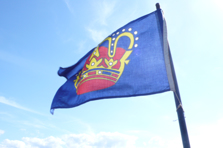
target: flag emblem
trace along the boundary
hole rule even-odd
[[[67,80],[58,90],[51,105],[52,113],[55,108],[65,108],[74,107],[90,101],[102,99],[126,97],[146,95],[154,94],[172,90],[174,90],[172,75],[170,64],[170,59],[166,35],[166,28],[164,19],[161,14],[161,10],[155,11],[130,22],[124,26],[118,29],[102,41],[99,45],[88,52],[75,64],[66,68],[59,68],[58,75],[66,78]]]
[[[132,32],[132,28],[128,28],[128,29],[121,28],[115,33],[114,33],[108,37],[100,44],[93,50],[92,54],[88,57],[82,70],[76,75],[76,79],[74,81],[74,87],[75,85],[77,95],[79,95],[90,92],[107,88],[113,86],[118,81],[121,76],[123,72],[125,67],[131,61],[128,58],[132,52],[133,48],[139,47],[137,43],[134,43],[139,39],[137,36],[137,31]],[[125,41],[128,40],[127,42]]]

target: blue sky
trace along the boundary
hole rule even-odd
[[[55,110],[55,115],[51,115],[49,111],[52,100],[58,88],[64,83],[65,79],[57,75],[58,67],[68,67],[75,63],[92,48],[96,46],[106,37],[114,31],[129,22],[139,17],[154,11],[156,1],[141,0],[137,1],[129,0],[118,0],[110,1],[106,0],[84,1],[61,0],[53,1],[48,0],[30,1],[0,1],[0,88],[0,147],[32,148],[61,147],[80,147],[87,148],[91,147],[162,148],[178,148],[182,146],[174,99],[172,92],[168,92],[160,94],[147,96],[93,101],[75,108]],[[208,148],[213,147],[218,148],[222,147],[223,101],[222,89],[223,77],[223,29],[222,8],[223,2],[219,0],[209,0],[205,1],[199,0],[177,1],[170,0],[166,1],[159,1],[167,22],[168,37],[184,109],[191,146],[196,147]]]

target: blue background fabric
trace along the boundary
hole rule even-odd
[[[148,95],[153,94],[164,92],[170,90],[165,64],[163,48],[163,43],[162,24],[161,26],[157,12],[161,10],[158,10],[139,18],[120,28],[110,35],[108,36],[114,37],[118,37],[117,32],[122,32],[123,29],[128,30],[129,27],[133,30],[127,31],[133,34],[137,30],[137,34],[133,36],[139,39],[134,41],[134,45],[132,49],[131,48],[132,52],[128,58],[129,62],[124,68],[124,70],[121,76],[117,82],[112,86],[107,88],[86,93],[79,95],[77,95],[75,86],[73,81],[76,79],[76,74],[81,71],[88,57],[90,56],[94,49],[91,50],[73,66],[66,68],[59,68],[58,74],[67,78],[67,81],[60,87],[55,96],[51,105],[51,109],[60,108],[67,108],[74,107],[80,105],[89,101],[101,99],[112,98],[128,97],[133,96]],[[123,48],[128,52],[129,39],[123,36],[118,42],[117,47]],[[104,41],[100,46],[108,47],[108,42]],[[115,32],[115,36],[111,36],[114,34]]]

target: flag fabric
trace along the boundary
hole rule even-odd
[[[51,107],[51,114],[55,108],[68,108],[77,106],[87,102],[100,99],[115,98],[127,97],[153,94],[160,93],[172,90],[173,92],[175,89],[172,74],[170,60],[170,52],[168,46],[166,26],[165,20],[162,14],[162,10],[160,9],[141,17],[131,22],[120,28],[111,34],[96,47],[91,50],[74,65],[67,68],[60,68],[58,72],[58,76],[64,76],[67,80],[58,90],[53,100]]]

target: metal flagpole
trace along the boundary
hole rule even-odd
[[[180,94],[178,86],[175,72],[173,63],[171,54],[169,48],[169,44],[168,46],[168,50],[170,58],[171,69],[173,76],[175,88],[175,92],[173,92],[174,94],[175,102],[177,110],[178,118],[181,134],[182,141],[183,145],[184,148],[190,148],[190,144],[188,134],[185,120],[184,111],[182,105]],[[157,14],[161,16],[162,16],[159,3],[156,4],[156,9],[160,11],[157,12],[161,14]],[[161,26],[162,28],[162,25]]]

